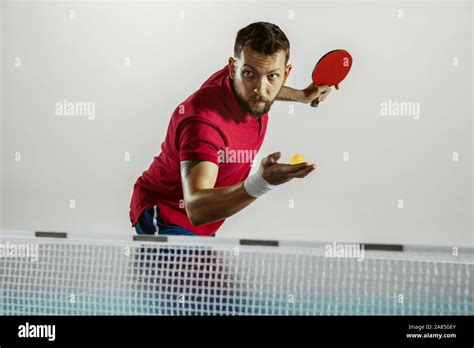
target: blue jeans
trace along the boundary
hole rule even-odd
[[[183,235],[194,236],[195,234],[188,230],[180,226],[172,224],[167,225],[161,222],[161,214],[158,206],[155,205],[143,211],[135,227],[137,234],[141,234],[152,235],[156,234],[161,235]]]

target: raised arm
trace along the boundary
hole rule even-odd
[[[292,101],[299,102],[307,104],[311,103],[313,100],[318,99],[321,103],[328,96],[332,89],[328,86],[316,86],[311,83],[304,89],[300,90],[296,89],[286,86],[282,86],[279,93],[276,98],[276,100],[285,101]],[[335,87],[338,89],[338,86]]]
[[[276,98],[276,100],[285,101],[291,101],[302,102],[304,98],[303,99],[304,95],[302,90],[295,89],[287,86],[282,86],[279,93]]]

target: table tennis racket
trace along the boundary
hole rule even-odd
[[[321,86],[325,85],[334,86],[342,82],[349,72],[352,65],[352,57],[346,50],[338,49],[329,52],[319,59],[312,73],[312,81],[314,85]],[[311,107],[317,107],[319,103],[318,99],[316,99],[311,102]]]

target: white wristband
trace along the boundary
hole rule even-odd
[[[267,193],[273,189],[276,185],[271,185],[261,176],[260,171],[256,171],[258,172],[248,177],[244,182],[244,187],[247,193],[251,196],[257,198]]]

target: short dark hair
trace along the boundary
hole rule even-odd
[[[286,54],[285,66],[288,62],[290,57],[290,43],[283,31],[276,25],[268,22],[255,22],[239,30],[235,41],[234,50],[234,57],[239,57],[245,47],[248,46],[253,50],[266,55],[272,55],[282,49]]]

